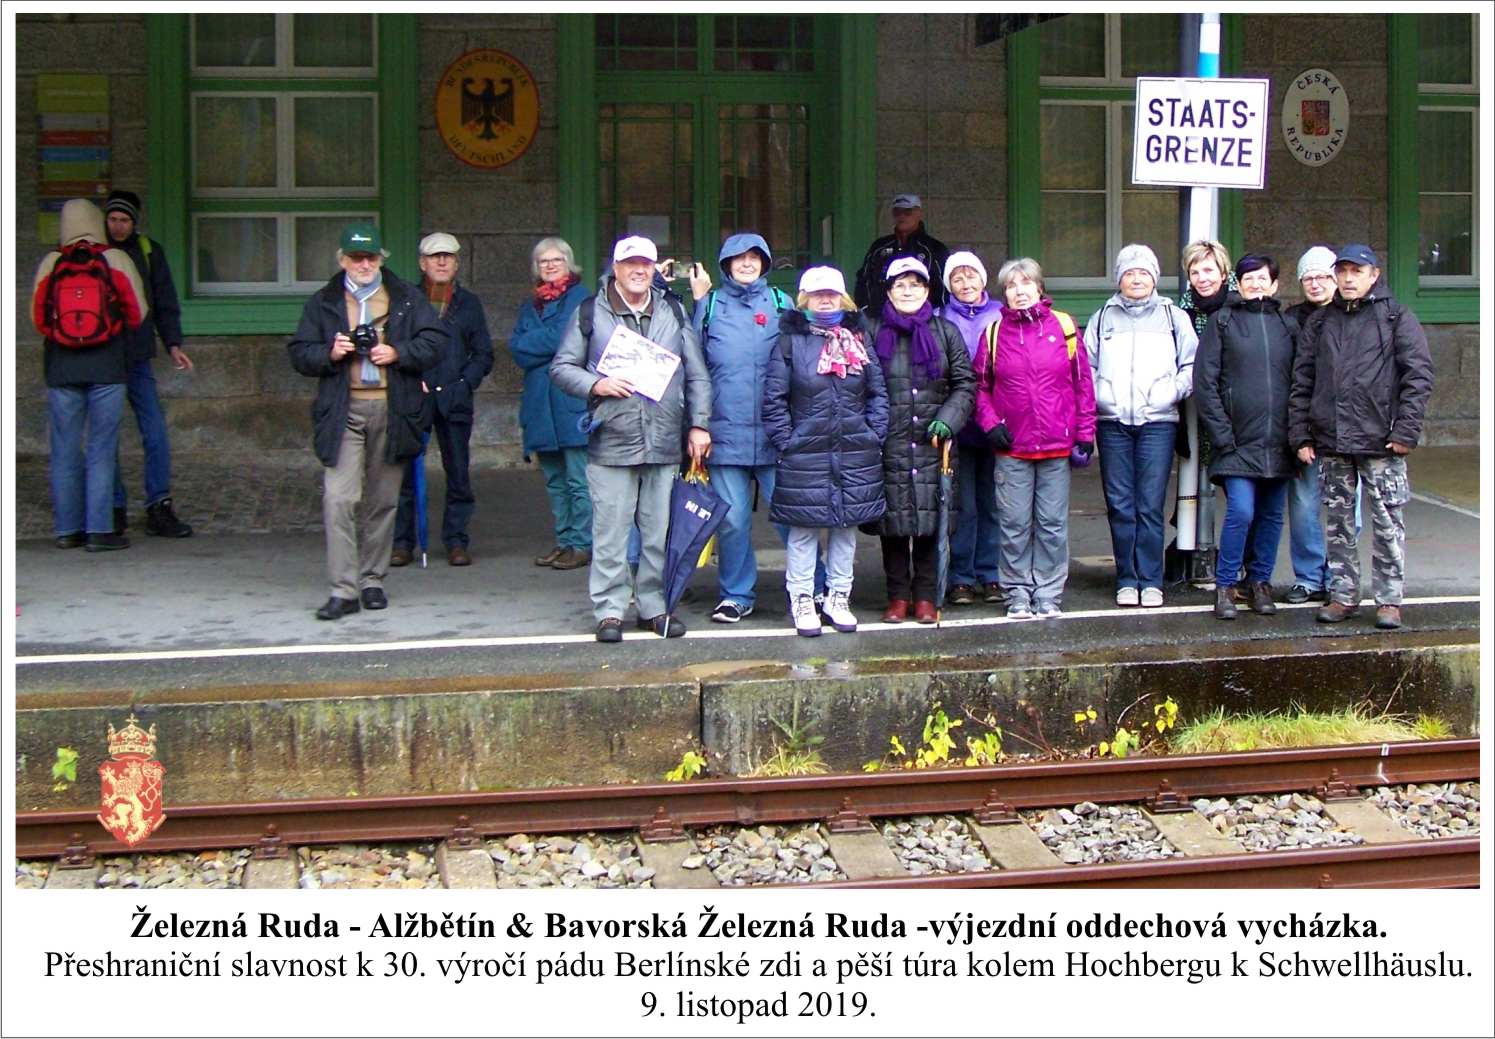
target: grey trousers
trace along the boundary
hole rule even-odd
[[[1067,579],[1069,555],[1067,522],[1070,492],[1069,456],[1032,461],[999,454],[994,465],[999,531],[999,584],[1008,592],[1010,602],[1060,602]]]
[[[786,589],[791,600],[800,595],[812,596],[814,592],[814,577],[819,555],[821,529],[827,530],[827,548],[825,553],[826,585],[829,592],[844,592],[849,596],[852,586],[857,538],[857,530],[853,527],[812,528],[807,527],[788,527],[789,533],[786,543]]]
[[[626,556],[630,528],[636,523],[641,533],[641,549],[635,587],[639,617],[652,618],[665,612],[663,573],[672,484],[679,467],[673,464],[626,466],[603,465],[588,461],[587,474],[592,503],[592,559],[588,584],[596,622],[611,617],[622,619],[627,611],[630,595],[630,572]]]
[[[335,467],[324,468],[323,511],[330,595],[344,599],[357,599],[362,588],[382,588],[391,555],[396,512],[403,475],[403,466],[386,462],[387,402],[353,398],[349,403],[349,411]]]

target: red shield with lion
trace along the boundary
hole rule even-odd
[[[109,759],[100,764],[101,796],[99,821],[115,838],[132,847],[151,835],[165,820],[162,794],[165,769],[155,758],[156,725],[152,725],[148,732],[139,728],[133,713],[119,732],[109,725]]]

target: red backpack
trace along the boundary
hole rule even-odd
[[[109,267],[103,257],[106,247],[86,242],[76,243],[58,259],[49,277],[46,293],[44,334],[59,346],[76,349],[102,345],[120,334],[124,327],[124,319]]]

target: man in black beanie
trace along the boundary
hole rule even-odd
[[[175,516],[171,491],[171,459],[165,419],[152,366],[158,332],[177,370],[190,372],[195,365],[181,347],[180,305],[165,254],[160,244],[140,233],[142,209],[139,197],[133,192],[117,189],[111,192],[104,207],[107,232],[111,243],[128,254],[141,274],[150,308],[149,315],[139,328],[127,335],[127,396],[142,436],[145,476],[146,534],[178,538],[191,536],[192,528]],[[123,534],[127,524],[126,493],[117,463],[114,497],[114,533]]]

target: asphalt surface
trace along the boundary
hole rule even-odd
[[[1171,589],[1163,612],[1114,608],[1109,538],[1097,469],[1075,473],[1070,527],[1072,560],[1063,618],[1051,621],[1006,622],[998,605],[948,607],[943,628],[877,625],[885,601],[877,540],[860,539],[852,604],[865,626],[858,634],[797,638],[789,625],[782,589],[782,550],[762,514],[754,522],[760,546],[759,610],[737,626],[711,624],[707,617],[716,600],[715,570],[700,570],[679,613],[691,631],[684,640],[631,632],[622,646],[595,644],[585,568],[561,573],[530,562],[551,546],[549,507],[537,469],[476,472],[478,508],[471,527],[473,566],[452,569],[437,544],[427,567],[394,568],[386,581],[390,609],[321,623],[311,613],[327,598],[317,470],[271,458],[232,468],[179,462],[175,488],[179,514],[199,529],[189,540],[145,537],[140,516],[132,514],[131,549],[99,554],[54,549],[47,529],[36,532],[36,501],[46,499],[44,467],[17,465],[17,690],[138,689],[484,675],[549,685],[628,673],[642,680],[690,665],[856,661],[885,657],[920,659],[1115,648],[1249,642],[1265,638],[1337,636],[1370,631],[1368,617],[1331,628],[1314,623],[1311,608],[1285,608],[1273,619],[1248,614],[1228,625],[1210,618],[1211,591]],[[1480,534],[1467,449],[1424,449],[1413,456],[1414,491],[1420,469],[1437,475],[1445,500],[1415,499],[1407,508],[1410,599],[1441,600],[1479,595]],[[1478,631],[1478,603],[1408,604],[1408,628]],[[1292,583],[1285,536],[1275,581]],[[1361,538],[1364,575],[1369,575],[1369,536]],[[434,474],[431,498],[439,502],[443,480]],[[439,530],[439,509],[432,509],[432,530]]]

